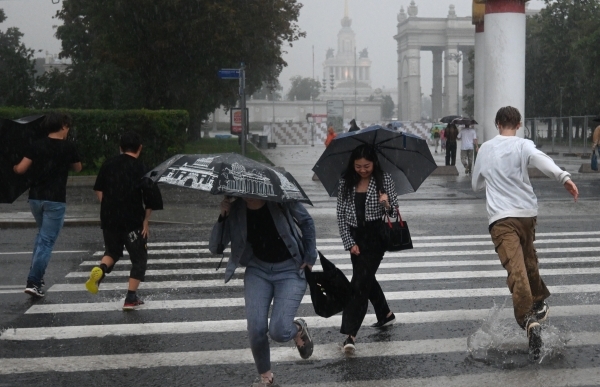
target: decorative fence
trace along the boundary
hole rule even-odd
[[[591,153],[591,136],[595,127],[600,125],[600,123],[592,121],[597,116],[572,116],[568,117],[545,117],[525,118],[524,123],[525,137],[535,142],[538,147],[543,147],[546,152],[555,152],[560,147],[563,151],[566,147],[569,154],[586,156]]]

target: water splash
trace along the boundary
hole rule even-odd
[[[505,309],[511,298],[507,298],[501,306],[494,305],[478,330],[468,337],[467,344],[469,355],[473,360],[502,369],[513,369],[525,367],[531,364],[528,352],[528,341],[525,333],[515,322],[511,308]],[[546,321],[542,325],[542,338],[543,344],[540,358],[535,362],[540,364],[549,362],[561,356],[572,334],[564,331]]]

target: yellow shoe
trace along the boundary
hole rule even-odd
[[[91,293],[93,294],[97,294],[99,289],[99,285],[100,281],[104,278],[104,274],[101,268],[99,267],[95,267],[90,271],[90,276],[88,280],[85,284],[86,289]]]

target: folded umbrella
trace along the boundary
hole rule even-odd
[[[376,125],[360,131],[340,134],[331,142],[312,169],[317,175],[330,196],[337,196],[339,180],[347,167],[351,153],[358,146],[365,144],[371,145],[375,149],[380,164],[384,172],[389,173],[394,181],[396,190],[399,195],[415,192],[423,182],[437,167],[436,163],[425,140],[415,135],[392,130]]]
[[[0,182],[0,203],[12,203],[29,188],[29,180],[27,174],[23,175],[18,175],[14,173],[13,166],[19,163],[23,157],[28,146],[38,139],[46,136],[41,127],[41,123],[45,115],[37,115],[21,118],[16,120],[0,119]]]
[[[348,279],[341,270],[323,256],[321,252],[318,251],[323,272],[305,270],[306,277],[310,290],[312,303],[316,314],[322,317],[328,318],[342,311],[352,296],[352,289]]]
[[[274,168],[235,153],[225,154],[179,154],[172,157],[155,168],[145,175],[155,182],[190,188],[217,195],[220,194],[229,196],[253,198],[278,202],[286,202],[297,201],[312,204],[310,200],[298,183],[289,172],[279,171]]]

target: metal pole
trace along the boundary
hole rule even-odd
[[[357,117],[357,72],[356,51],[356,47],[354,47],[354,92],[355,96],[354,100],[355,106],[355,111],[354,118],[356,121]]]
[[[457,68],[457,115],[461,117],[460,106],[460,72],[459,67],[460,69],[461,53],[457,52],[456,56]],[[464,73],[463,76],[464,78]]]
[[[569,116],[569,126],[568,130],[569,140],[569,153],[572,153],[572,126],[573,128],[572,116]]]
[[[555,128],[559,127],[558,126],[558,122],[557,124],[556,118],[552,118],[552,128],[551,132],[552,136],[552,152],[556,151],[555,150],[554,148],[555,144]]]
[[[588,127],[589,123],[588,120],[588,116],[585,116],[584,119],[584,126],[582,131],[583,137],[583,149],[582,153],[587,153],[587,145]]]
[[[312,142],[311,146],[314,147],[315,129],[314,125],[315,121],[314,117],[315,111],[315,105],[314,98],[311,94],[312,106],[312,116],[313,114],[311,125],[311,142]],[[312,72],[313,78],[311,79],[315,80],[314,67],[314,44],[312,47]]]
[[[244,63],[241,63],[240,74],[240,91],[239,91],[241,99],[242,128],[241,137],[241,148],[242,156],[246,156],[246,142],[247,126],[248,124],[246,118],[246,107],[245,84],[245,67]]]
[[[273,112],[271,129],[270,138],[270,142],[273,142],[273,133],[275,125],[275,96],[273,90],[272,93],[272,104]]]

